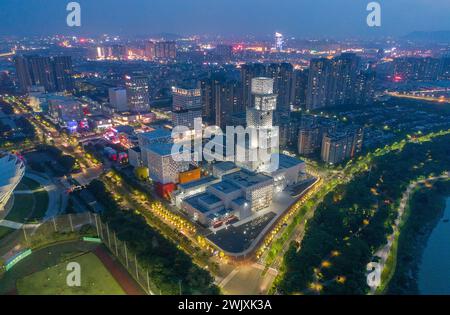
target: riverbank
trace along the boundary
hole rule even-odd
[[[450,180],[438,182],[431,187],[423,186],[416,191],[410,201],[407,211],[404,224],[401,229],[398,245],[396,269],[386,291],[387,294],[419,294],[418,281],[418,275],[423,253],[429,238],[434,229],[443,217],[446,205],[446,199],[450,194]]]

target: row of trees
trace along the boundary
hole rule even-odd
[[[190,257],[148,225],[144,217],[137,212],[126,209],[121,209],[112,196],[106,189],[102,182],[95,180],[87,187],[104,206],[105,210],[102,215],[104,220],[108,222],[109,227],[115,231],[118,239],[126,242],[132,252],[136,254],[143,267],[147,268],[151,279],[164,294],[178,294],[181,286],[182,294],[218,294],[219,290],[213,283],[214,280],[208,272],[202,269],[193,263]]]
[[[373,157],[368,170],[355,177],[347,184],[340,185],[333,191],[327,194],[317,209],[314,218],[308,223],[305,236],[301,244],[301,250],[297,252],[297,247],[293,244],[285,256],[283,275],[277,285],[278,291],[287,294],[299,292],[307,293],[344,294],[365,294],[368,290],[365,273],[367,263],[371,261],[376,250],[386,243],[386,238],[392,231],[392,225],[397,216],[398,205],[403,192],[410,182],[418,178],[438,174],[450,169],[450,134],[435,137],[432,141],[408,143],[399,150]]]

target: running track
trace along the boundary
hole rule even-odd
[[[129,295],[144,295],[143,291],[135,281],[129,274],[125,268],[117,262],[113,260],[109,253],[101,246],[99,246],[92,252],[97,256],[112,275],[128,296]]]

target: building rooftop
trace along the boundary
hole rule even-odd
[[[246,205],[244,204],[248,202],[244,197],[241,197],[237,198],[231,201],[234,203],[239,206],[241,206]]]
[[[211,186],[211,187],[217,190],[224,193],[224,194],[228,194],[241,189],[241,188],[229,181],[222,181]]]
[[[219,162],[213,165],[213,167],[220,171],[224,172],[238,168],[239,168],[236,164],[230,161],[225,161],[227,162]]]
[[[300,159],[283,154],[279,154],[279,168],[290,168],[297,165],[304,163],[304,161],[300,160]]]
[[[142,152],[141,151],[141,148],[138,146],[136,146],[129,149],[138,153]]]
[[[213,176],[205,176],[207,177],[203,177],[197,180],[182,184],[180,184],[178,185],[180,189],[187,190],[196,187],[214,183],[215,182],[219,180],[219,179]]]
[[[208,198],[216,198],[219,200],[217,201],[212,202],[215,203],[221,201],[215,196],[206,192],[204,192],[185,199],[184,202],[185,202],[197,210],[202,213],[206,213],[210,211],[212,211],[211,210],[207,208],[200,203],[200,200],[202,200],[205,202],[209,202],[204,200],[208,200]],[[217,199],[210,199],[212,201]]]
[[[141,137],[151,140],[162,138],[171,137],[172,135],[171,131],[167,129],[160,128],[152,131],[139,134]]]
[[[161,156],[168,156],[172,155],[172,150],[173,144],[168,143],[164,143],[162,144],[153,144],[149,146],[148,145],[148,150]]]
[[[214,195],[207,193],[203,194],[199,197],[198,200],[203,202],[207,204],[215,204],[222,201],[221,200],[221,199]]]
[[[273,178],[269,176],[260,173],[256,173],[245,170],[242,169],[242,170],[229,174],[223,176],[223,181],[228,181],[242,188],[246,188],[261,183],[268,181],[273,181]]]

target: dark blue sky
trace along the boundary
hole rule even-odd
[[[66,6],[69,0],[0,0],[0,34],[5,35],[64,34],[90,34],[113,33],[131,35],[145,35],[165,32],[183,34],[204,33],[230,35],[250,34],[260,36],[279,31],[298,37],[329,37],[403,35],[416,30],[427,31],[450,30],[450,0],[379,0],[382,6],[382,27],[376,30],[369,28],[366,24],[366,6],[372,0],[79,0],[82,10],[82,27],[75,29],[66,26]]]

